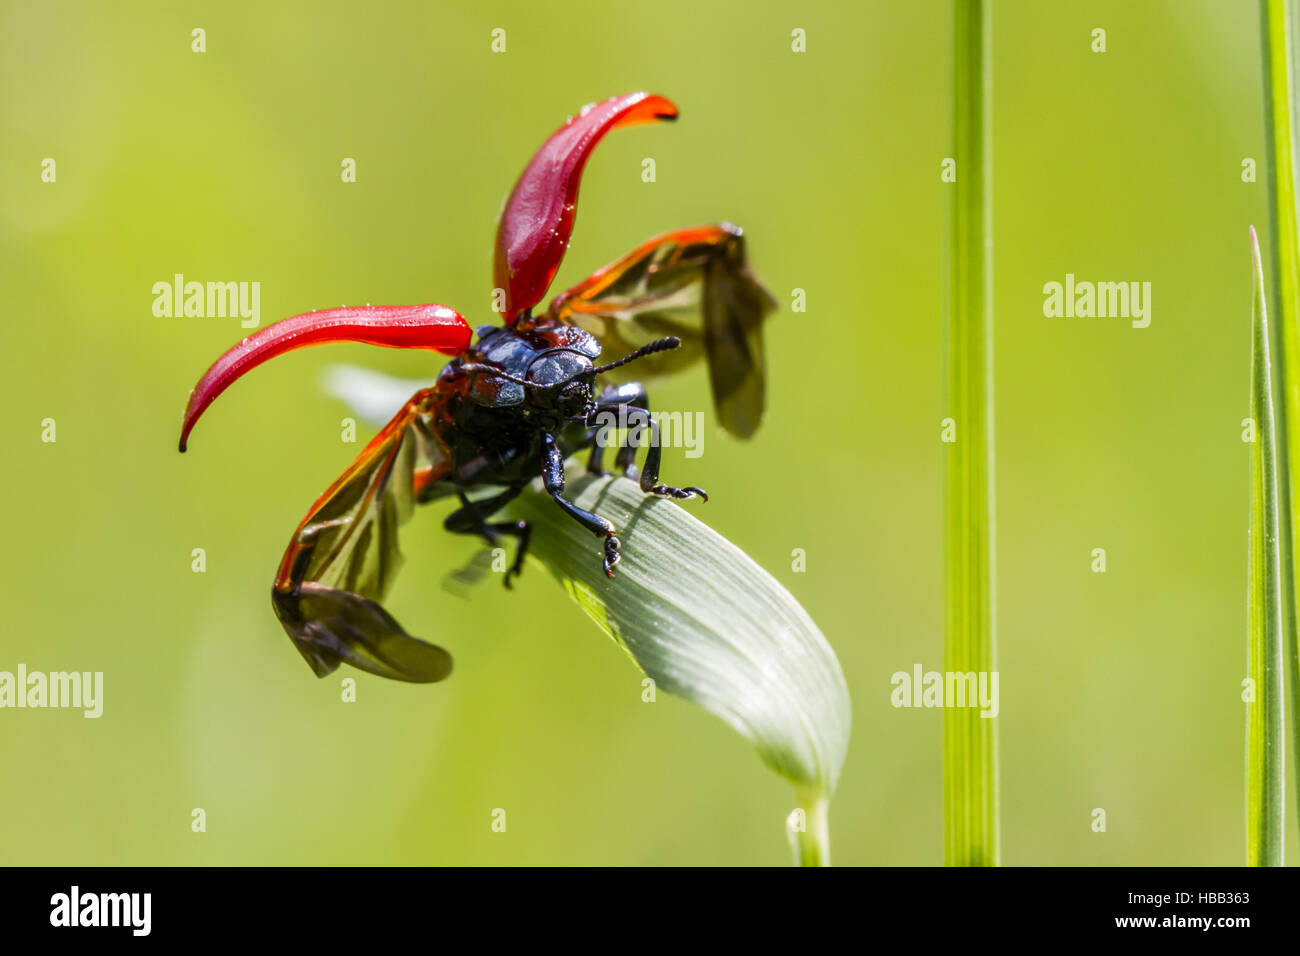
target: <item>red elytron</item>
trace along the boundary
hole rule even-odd
[[[649,438],[640,483],[646,494],[679,499],[708,498],[700,488],[659,484],[660,448],[645,389],[638,383],[609,384],[597,393],[593,381],[633,363],[649,376],[673,372],[703,357],[707,361],[719,423],[730,432],[748,438],[760,423],[764,402],[761,323],[776,304],[749,271],[741,230],[728,224],[692,228],[657,236],[557,297],[542,315],[531,314],[550,286],[572,235],[580,177],[595,143],[615,127],[676,118],[677,108],[664,97],[637,92],[588,106],[553,134],[529,162],[506,203],[498,228],[494,273],[505,324],[472,329],[456,311],[441,305],[355,307],[325,310],[284,319],[243,340],[214,363],[190,395],[182,427],[181,452],[201,414],[236,379],[272,357],[304,346],[345,341],[432,350],[455,356],[431,387],[418,391],[315,503],[298,527],[282,559],[272,591],[274,609],[286,632],[319,677],[345,662],[380,676],[423,683],[443,679],[452,667],[446,650],[411,636],[379,605],[401,562],[396,530],[418,504],[455,495],[461,505],[444,520],[446,529],[495,541],[503,533],[519,540],[515,561],[504,578],[507,585],[520,570],[530,536],[527,523],[489,520],[539,474],[558,506],[603,541],[602,562],[610,578],[620,558],[620,543],[612,523],[573,504],[563,496],[565,458],[590,447],[590,470],[603,471],[597,424],[602,415],[619,414]],[[630,444],[618,450],[615,466],[631,475],[637,448]],[[490,487],[502,490],[471,500],[466,491]]]

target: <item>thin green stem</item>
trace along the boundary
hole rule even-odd
[[[1277,443],[1279,541],[1282,587],[1282,623],[1289,701],[1293,772],[1300,775],[1300,608],[1297,601],[1298,580],[1295,554],[1300,547],[1293,512],[1295,496],[1290,464],[1300,459],[1300,381],[1292,373],[1300,359],[1300,219],[1297,215],[1294,71],[1297,45],[1296,24],[1290,0],[1260,0],[1264,81],[1266,153],[1265,160],[1270,209],[1271,284],[1267,287],[1276,315],[1268,331],[1273,370]],[[1296,776],[1296,790],[1300,794],[1300,776]]]
[[[951,189],[945,351],[948,413],[955,440],[945,443],[945,670],[951,673],[996,671],[995,624],[992,339],[992,70],[991,3],[984,0],[954,0],[955,26],[953,145],[957,174]],[[944,712],[945,861],[950,865],[995,865],[999,864],[998,785],[996,719],[983,719],[974,707],[948,707]]]
[[[1247,700],[1247,865],[1270,866],[1283,864],[1285,801],[1283,695],[1283,585],[1279,523],[1279,442],[1276,428],[1274,384],[1263,273],[1254,229],[1250,230],[1254,288],[1252,340],[1251,414],[1257,428],[1251,458],[1250,548],[1248,584],[1248,674],[1251,694]]]
[[[800,791],[800,806],[787,817],[787,832],[790,842],[795,866],[830,866],[830,856],[828,814],[828,800],[824,793]]]

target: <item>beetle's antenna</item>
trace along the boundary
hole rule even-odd
[[[485,373],[497,378],[503,379],[513,383],[532,388],[544,388],[550,386],[542,386],[514,376],[495,366],[481,363],[466,363],[459,366],[459,370],[471,373]]]
[[[637,349],[620,359],[605,365],[595,367],[590,371],[595,374],[599,374],[621,366],[648,355],[663,351],[672,350],[681,346],[681,339],[675,336],[671,336],[653,341]]]

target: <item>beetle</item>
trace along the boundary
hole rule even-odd
[[[598,553],[609,578],[621,556],[615,525],[564,497],[566,458],[590,448],[589,470],[604,474],[598,423],[613,412],[625,417],[647,449],[639,485],[648,496],[708,500],[699,487],[661,484],[659,438],[644,385],[625,378],[628,365],[650,377],[677,371],[703,357],[707,363],[718,420],[730,433],[747,438],[755,432],[764,411],[764,361],[760,326],[777,304],[749,269],[742,230],[727,223],[669,232],[651,239],[555,298],[545,310],[533,315],[556,274],[573,230],[580,177],[593,147],[613,128],[677,118],[677,107],[664,97],[638,92],[588,105],[547,139],[524,170],[501,211],[493,274],[503,323],[472,329],[459,313],[443,305],[342,307],[292,316],[266,327],[225,352],[203,375],[189,397],[182,424],[180,452],[205,409],[235,380],[276,355],[307,346],[342,341],[431,350],[453,356],[431,386],[418,391],[317,500],[296,529],[279,565],[272,591],[274,612],[297,649],[320,678],[344,663],[383,677],[412,682],[438,682],[451,672],[451,656],[442,648],[412,636],[380,605],[401,562],[397,531],[416,505],[454,496],[460,505],[443,522],[447,530],[495,542],[501,534],[517,539],[516,555],[505,575],[506,586],[520,573],[529,542],[528,523],[493,520],[496,513],[538,475],[556,504],[603,542]],[[615,467],[632,477],[639,441],[627,441],[616,452]],[[469,490],[501,489],[471,500]]]

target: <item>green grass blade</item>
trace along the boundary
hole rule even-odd
[[[850,723],[849,693],[837,658],[810,617],[785,588],[744,553],[675,503],[646,496],[636,483],[625,478],[585,476],[567,483],[566,498],[612,521],[618,529],[624,555],[613,581],[602,573],[600,540],[564,513],[536,480],[505,511],[511,518],[527,520],[532,528],[530,559],[545,566],[589,617],[663,690],[690,700],[727,722],[755,745],[763,762],[795,784],[798,805],[786,825],[799,865],[829,865],[830,856],[826,809],[847,751]]]
[[[955,32],[953,143],[958,175],[951,187],[945,351],[947,409],[956,426],[956,441],[945,444],[945,670],[949,672],[993,672],[996,668],[995,642],[992,369],[992,160],[991,137],[992,103],[991,4],[980,0],[954,0]],[[997,865],[999,861],[998,784],[996,719],[983,719],[973,707],[944,709],[944,747],[945,861],[950,865]]]
[[[1277,312],[1270,329],[1276,399],[1277,454],[1279,474],[1278,503],[1283,591],[1283,625],[1289,692],[1290,731],[1296,788],[1300,793],[1300,629],[1297,593],[1300,587],[1294,555],[1300,546],[1293,510],[1296,493],[1289,464],[1300,459],[1300,383],[1292,373],[1300,359],[1300,222],[1297,215],[1294,75],[1297,44],[1297,25],[1290,0],[1261,0],[1260,9],[1264,77],[1266,168],[1270,208],[1271,283],[1268,292]]]
[[[1251,229],[1251,244],[1253,285],[1251,414],[1257,428],[1251,456],[1250,535],[1248,587],[1248,673],[1254,697],[1247,702],[1247,863],[1256,866],[1282,865],[1284,833],[1283,638],[1283,583],[1281,563],[1278,505],[1279,482],[1273,374],[1263,273],[1255,231]]]

